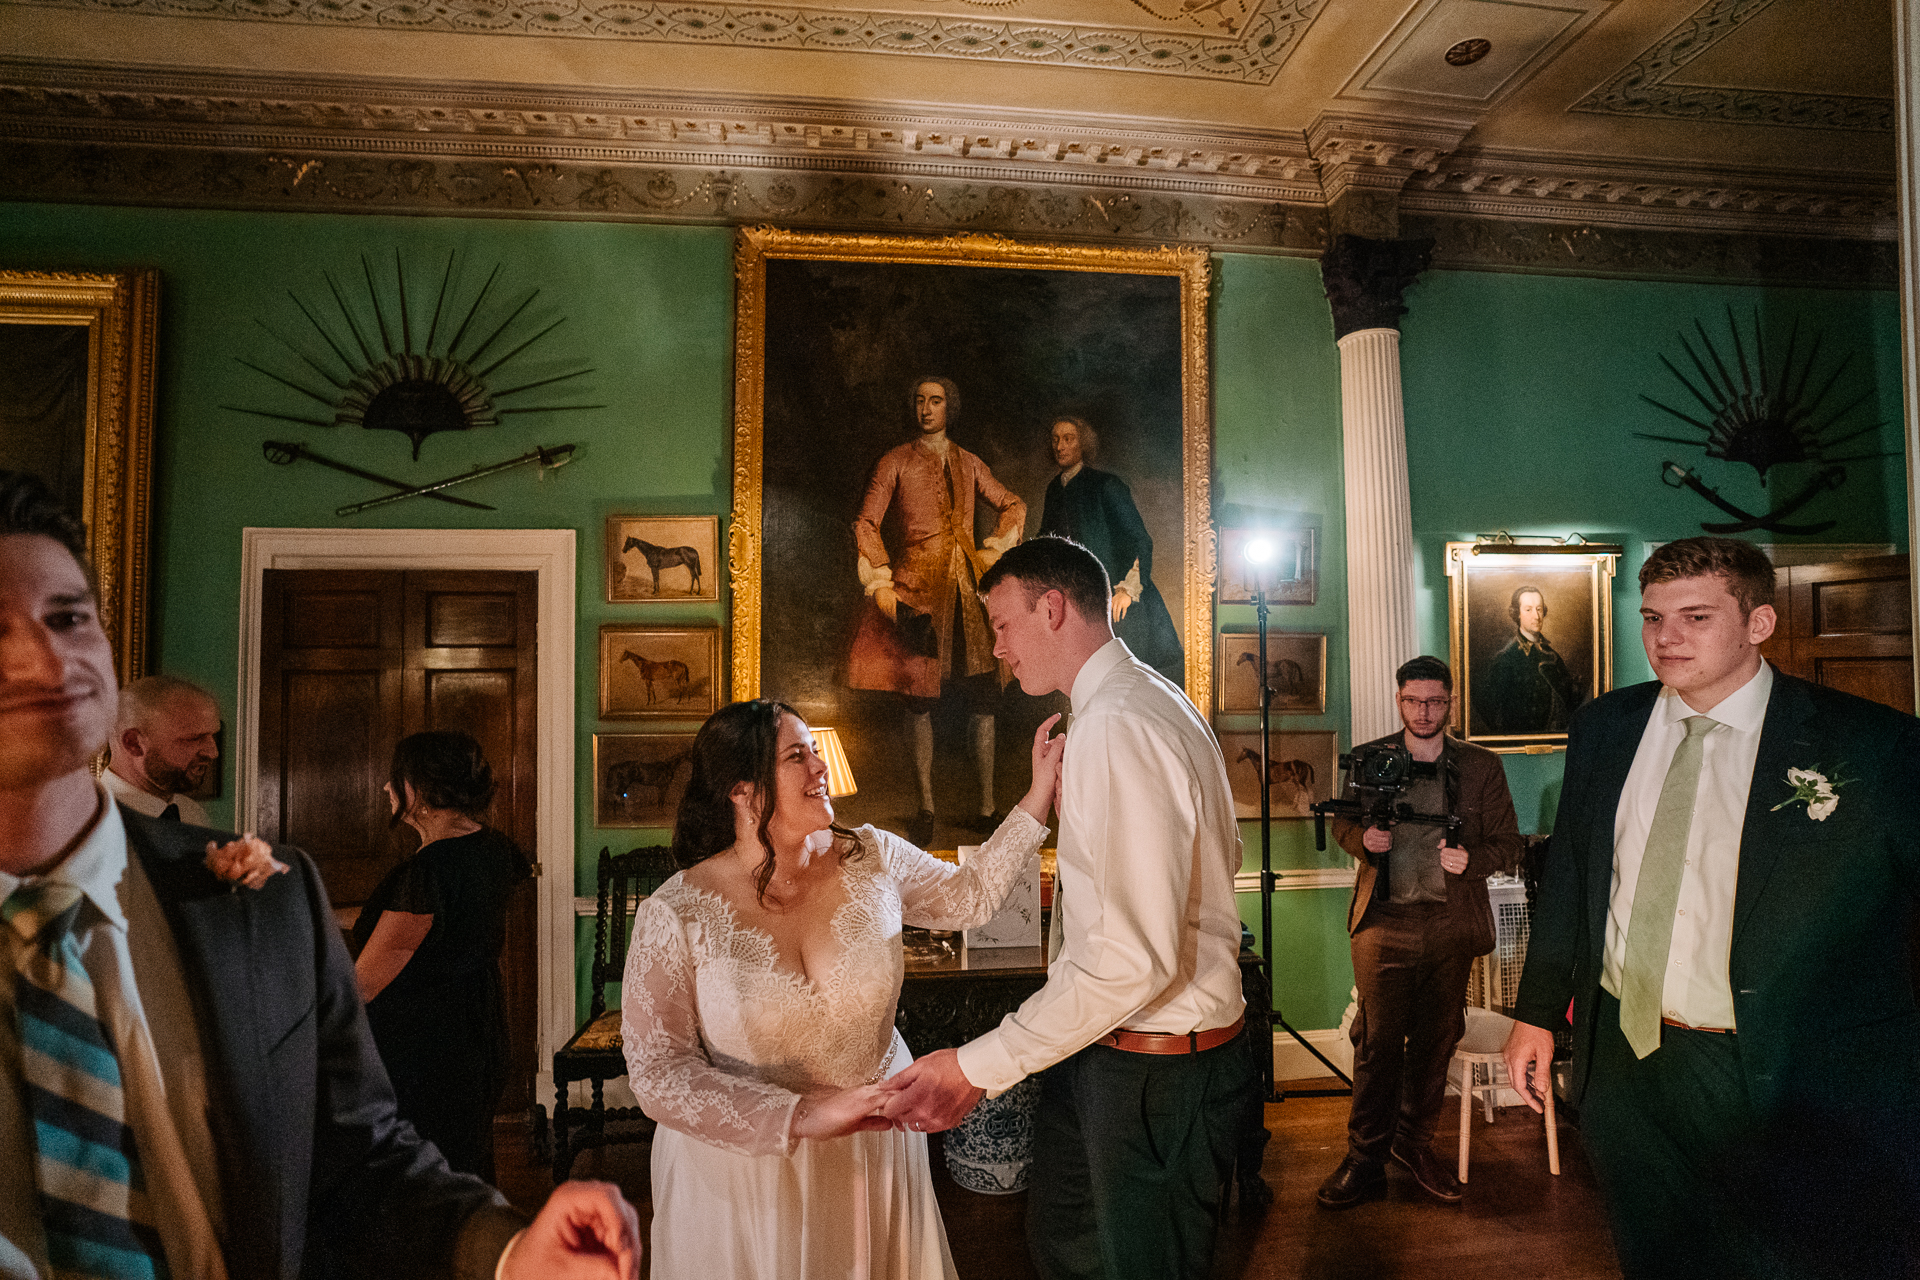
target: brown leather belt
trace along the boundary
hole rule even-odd
[[[1229,1026],[1184,1034],[1151,1033],[1117,1029],[1098,1038],[1095,1043],[1131,1052],[1153,1054],[1185,1054],[1202,1052],[1226,1043],[1238,1035],[1244,1024],[1243,1016]]]
[[[1706,1027],[1692,1026],[1676,1019],[1664,1017],[1660,1020],[1663,1025],[1688,1030],[1716,1034],[1732,1034],[1734,1029],[1728,1028]]]

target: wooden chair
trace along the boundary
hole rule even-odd
[[[1463,1185],[1468,1179],[1469,1152],[1472,1105],[1476,1096],[1483,1099],[1487,1122],[1493,1123],[1497,1094],[1510,1087],[1503,1061],[1503,1048],[1515,1022],[1509,1017],[1470,1005],[1466,1010],[1466,1030],[1452,1058],[1458,1068],[1461,1105],[1458,1159],[1458,1176]],[[1555,1098],[1550,1081],[1545,1093],[1545,1130],[1551,1174],[1560,1175]]]
[[[622,1048],[620,1008],[606,1008],[606,985],[622,980],[631,932],[633,911],[638,899],[653,891],[676,871],[669,847],[642,847],[613,857],[604,846],[600,852],[597,871],[597,903],[589,1017],[577,1033],[552,1057],[556,1097],[552,1129],[552,1174],[556,1185],[568,1177],[575,1155],[587,1148],[641,1140],[651,1135],[655,1126],[638,1107],[606,1108],[603,1095],[604,1080],[625,1076],[627,1070]],[[581,1107],[569,1105],[570,1084],[582,1080],[591,1081],[591,1106]]]

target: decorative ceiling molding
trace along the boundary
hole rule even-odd
[[[731,225],[769,223],[800,229],[881,229],[925,233],[992,232],[1030,237],[1155,244],[1173,243],[1316,254],[1326,242],[1326,215],[1322,208],[1153,188],[983,181],[972,176],[862,175],[803,169],[704,169],[691,166],[587,161],[346,154],[312,149],[126,145],[44,140],[0,144],[0,199],[256,210],[494,216]]]
[[[1897,288],[1900,280],[1897,242],[1761,235],[1737,232],[1709,234],[1630,227],[1556,224],[1406,212],[1399,218],[1402,236],[1434,238],[1433,268],[1675,281],[1738,282],[1831,288]]]
[[[1347,113],[1326,112],[1316,119],[1307,136],[1307,150],[1321,167],[1320,177],[1326,200],[1331,204],[1352,189],[1399,192],[1413,174],[1432,169],[1439,159],[1453,150],[1471,127],[1471,121],[1434,118],[1413,121]]]
[[[151,145],[345,151],[403,156],[758,169],[814,170],[1176,191],[1267,201],[1320,203],[1322,189],[1300,136],[1126,127],[1111,120],[1011,118],[969,120],[801,100],[714,101],[664,95],[627,98],[523,88],[314,77],[302,79],[15,63],[0,58],[0,119],[11,137]]]
[[[1629,117],[1881,133],[1895,129],[1894,104],[1892,99],[1686,84],[1678,78],[1689,63],[1737,31],[1741,25],[1767,9],[1775,0],[1710,0],[1610,80],[1569,109],[1585,113]]]
[[[75,202],[721,223],[769,221],[820,228],[881,226],[1127,241],[1175,241],[1316,254],[1326,239],[1329,207],[1344,194],[1376,192],[1408,214],[1545,225],[1557,237],[1568,227],[1893,241],[1893,184],[1830,174],[1672,166],[1480,149],[1457,150],[1464,121],[1414,123],[1353,114],[1323,114],[1309,135],[1133,126],[1107,119],[1006,116],[981,120],[788,99],[708,100],[326,77],[282,78],[0,61],[0,197]]]
[[[1099,27],[1021,19],[848,11],[788,6],[740,6],[677,0],[543,0],[535,5],[508,0],[5,0],[10,4],[81,10],[113,15],[136,14],[323,27],[589,39],[645,43],[851,53],[1079,67],[1263,84],[1272,82],[1327,0],[1188,0],[1179,4],[1131,0],[1145,15],[1176,26],[1173,30],[1126,26]]]
[[[1401,193],[1401,210],[1461,214],[1495,219],[1894,241],[1899,230],[1893,185],[1813,173],[1621,164],[1596,158],[1553,157],[1488,149],[1456,152],[1408,181]]]

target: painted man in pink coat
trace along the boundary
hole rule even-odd
[[[993,642],[977,592],[978,578],[1023,535],[1025,503],[997,481],[983,459],[947,439],[947,430],[959,416],[960,398],[956,384],[944,377],[923,377],[911,384],[917,437],[890,450],[877,463],[853,528],[858,554],[858,573],[870,604],[863,609],[850,656],[849,686],[903,694],[919,791],[920,811],[906,835],[924,847],[933,841],[935,820],[932,785],[933,709],[947,683],[955,682],[969,709],[969,738],[980,784],[979,816],[964,825],[990,833],[1000,820],[993,799],[994,705],[1004,679],[992,654]],[[992,533],[976,542],[976,502],[985,501],[998,515]]]

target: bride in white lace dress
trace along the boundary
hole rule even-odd
[[[729,705],[708,720],[695,742],[692,780],[677,817],[673,851],[682,869],[639,906],[623,984],[623,1039],[632,1086],[645,1112],[660,1124],[653,1143],[651,1273],[658,1280],[940,1280],[955,1274],[931,1183],[925,1134],[891,1129],[877,1084],[912,1060],[893,1023],[903,971],[902,925],[955,930],[987,921],[1041,842],[1056,789],[1063,738],[1050,738],[1051,719],[1035,734],[1031,791],[964,869],[941,861],[886,831],[835,828],[823,764],[805,724],[785,705],[763,700]]]

